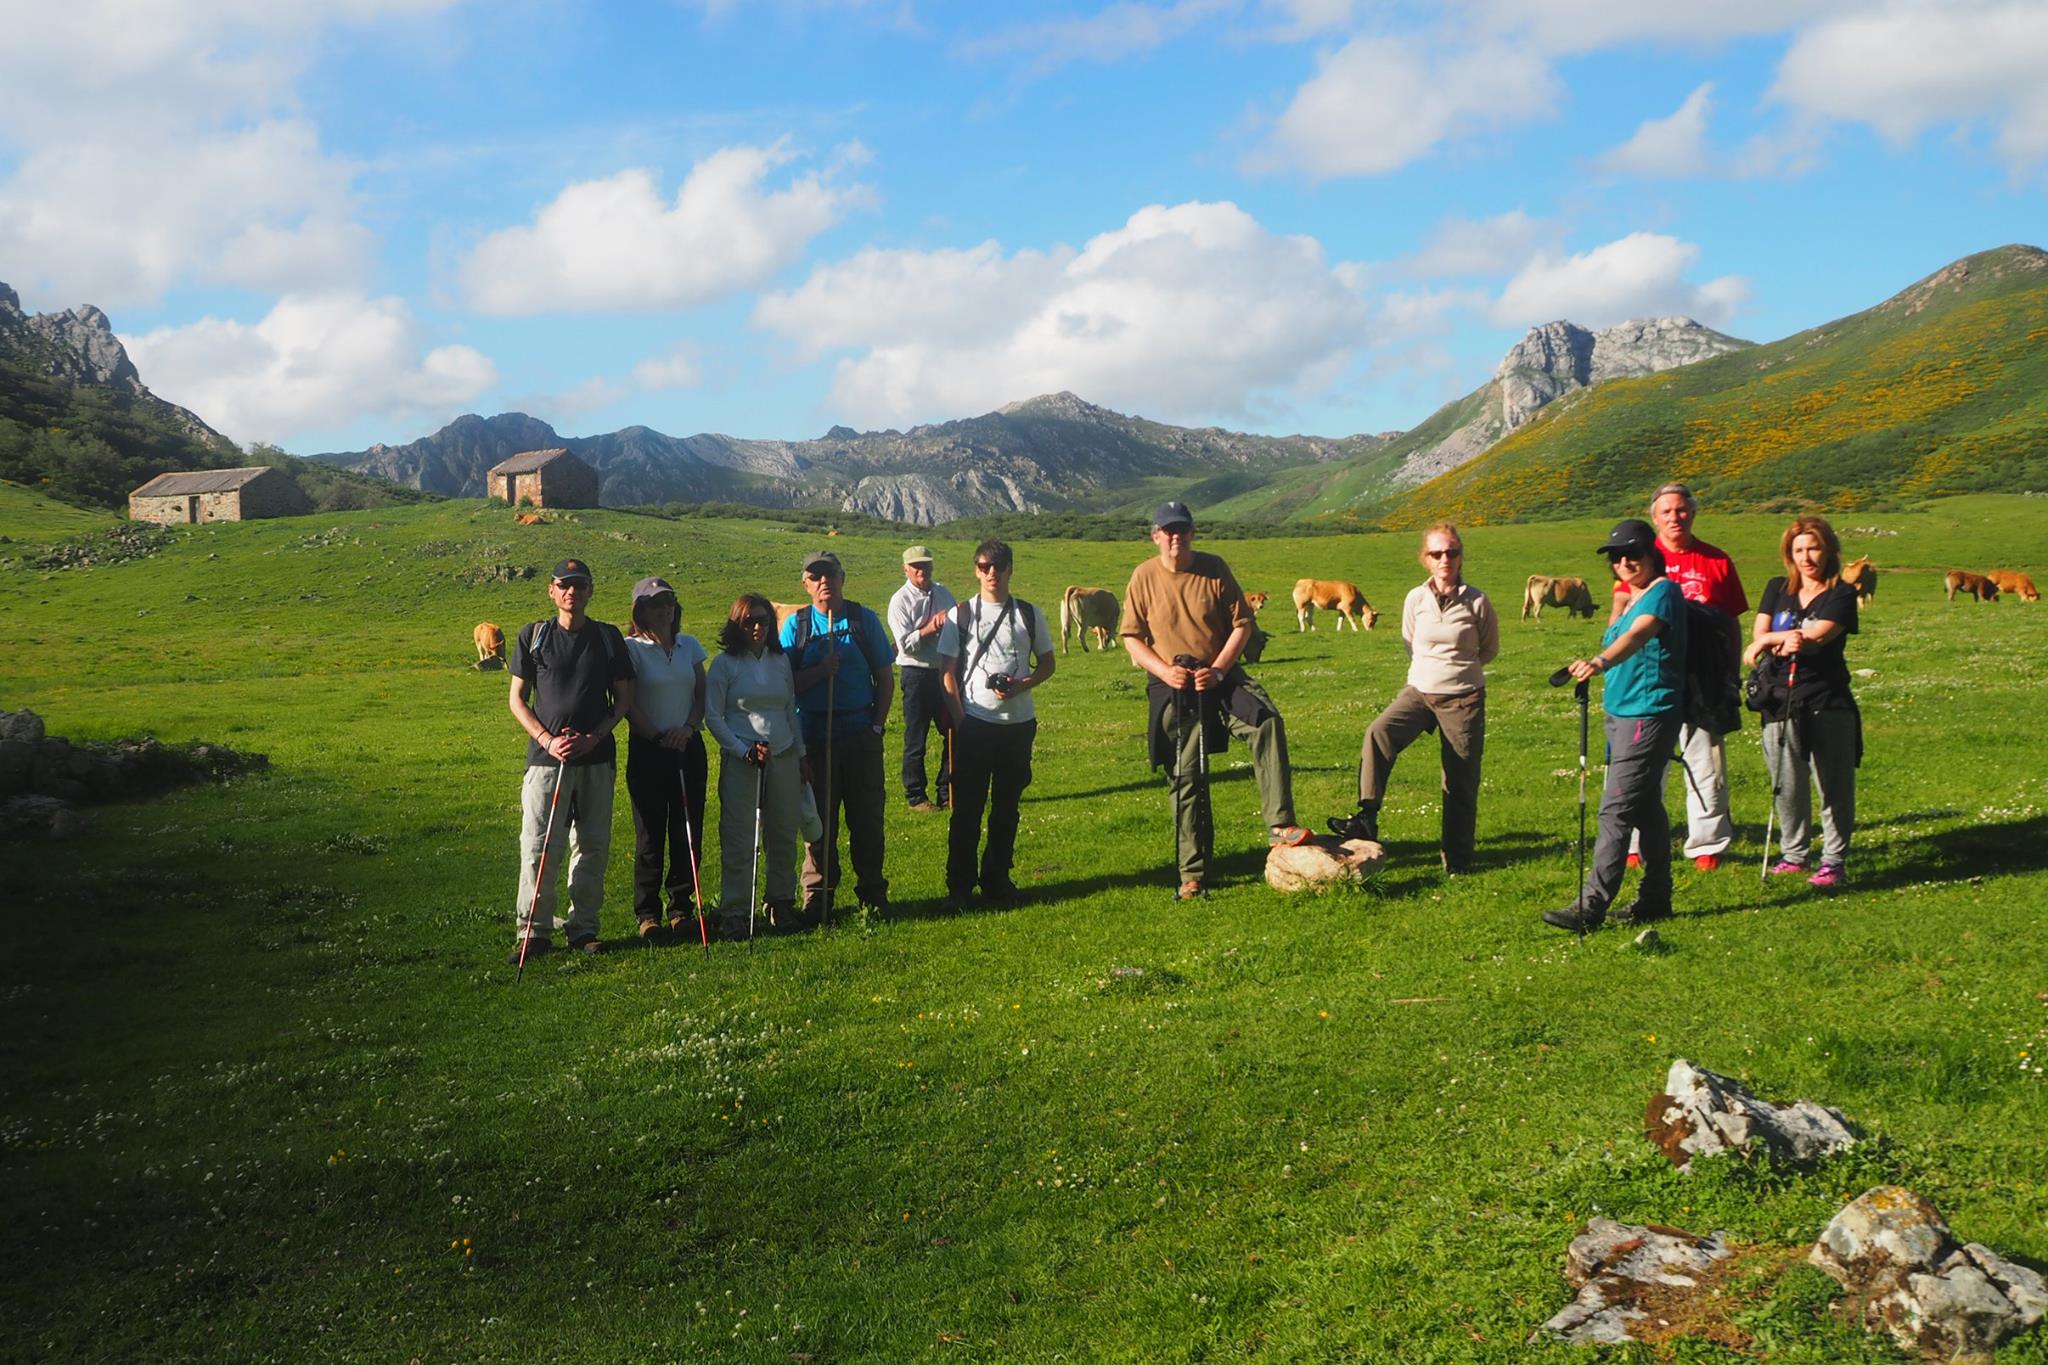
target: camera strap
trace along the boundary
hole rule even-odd
[[[976,647],[974,654],[962,674],[963,687],[982,663],[989,647],[1013,612],[1017,600],[1013,595],[1004,602],[1002,610],[986,633],[975,637]],[[969,626],[968,632],[971,637],[976,635],[971,625],[978,624],[980,597],[971,600],[973,615],[970,622],[965,603],[962,609],[963,623]]]

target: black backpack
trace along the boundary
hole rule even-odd
[[[1688,599],[1685,604],[1687,629],[1684,670],[1683,720],[1687,725],[1719,736],[1740,729],[1743,703],[1740,670],[1740,656],[1733,644],[1730,617],[1717,609]]]
[[[1006,603],[985,638],[981,639],[973,659],[967,658],[967,644],[974,639],[969,609],[975,598],[955,604],[950,613],[962,643],[961,652],[954,657],[953,669],[964,696],[968,679],[1014,606],[1020,610],[1027,640],[1034,646],[1039,627],[1036,610],[1032,603],[1013,596]]]
[[[878,664],[870,652],[865,634],[857,627],[856,614],[865,610],[859,603],[847,598],[843,603],[837,620],[846,624],[848,634],[868,665],[871,681],[880,678],[888,665]],[[800,658],[813,636],[812,616],[815,609],[807,604],[795,614],[795,627],[788,651]]]

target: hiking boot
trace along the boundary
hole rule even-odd
[[[593,956],[602,952],[602,944],[596,936],[587,936],[579,939],[572,939],[568,945],[570,950]]]
[[[929,814],[938,813],[943,810],[943,805],[921,798],[910,803],[908,808],[911,812],[921,814]]]
[[[1008,878],[994,882],[984,880],[981,887],[983,896],[991,902],[1006,905],[1013,905],[1022,899],[1023,891]]]
[[[1806,874],[1808,870],[1807,866],[1804,862],[1782,859],[1768,869],[1770,875]]]
[[[552,952],[552,943],[550,939],[537,937],[528,939],[524,945],[525,953],[525,960],[529,961]],[[507,960],[508,965],[519,966],[521,962],[521,947],[516,943]]]
[[[1842,885],[1846,880],[1845,868],[1840,864],[1823,862],[1812,876],[1808,877],[1808,884],[1817,888],[1830,889]]]
[[[1605,915],[1603,910],[1587,909],[1577,902],[1564,908],[1544,912],[1541,918],[1544,922],[1553,926],[1583,935],[1598,929],[1604,921]]]
[[[807,901],[800,911],[794,899],[770,900],[763,902],[762,915],[766,922],[766,931],[775,934],[792,934],[814,927],[819,921],[823,908],[823,900]]]
[[[1311,831],[1303,827],[1292,824],[1271,826],[1269,837],[1269,847],[1297,847],[1307,842],[1313,837]]]
[[[654,945],[662,927],[660,920],[651,918],[638,921],[637,932],[639,938],[643,944],[650,947]]]
[[[871,896],[857,895],[857,903],[861,910],[871,917],[878,918],[886,916],[890,908],[890,903],[886,893],[876,893]]]
[[[1674,913],[1669,903],[1657,904],[1645,904],[1643,898],[1639,897],[1614,913],[1618,924],[1633,926],[1671,918]]]
[[[1717,870],[1721,863],[1720,856],[1711,854],[1705,854],[1696,856],[1694,863],[1696,869],[1702,872]]]
[[[1357,839],[1372,842],[1379,842],[1376,811],[1362,807],[1350,815],[1329,818],[1326,826],[1341,840]]]
[[[1176,899],[1180,901],[1189,901],[1203,899],[1207,897],[1206,889],[1200,880],[1191,879],[1182,883],[1176,894]]]

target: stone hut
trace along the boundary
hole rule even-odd
[[[516,506],[526,503],[538,508],[586,508],[599,506],[599,472],[563,447],[518,453],[490,469],[486,477],[487,494]]]
[[[129,519],[166,524],[192,524],[306,514],[313,510],[310,502],[289,475],[268,465],[247,468],[169,472],[156,477],[129,494]]]

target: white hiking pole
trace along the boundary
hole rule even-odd
[[[545,883],[548,850],[551,840],[551,832],[566,768],[566,758],[558,760],[557,777],[550,799],[549,810],[536,869],[533,896],[530,903],[525,933],[521,935],[520,952],[515,974],[515,985],[523,980],[523,971],[541,890]]]
[[[1578,841],[1577,846],[1578,878],[1575,890],[1574,907],[1583,912],[1585,889],[1585,846],[1586,786],[1588,771],[1589,709],[1589,681],[1579,681],[1574,688],[1579,713],[1578,779]],[[1558,669],[1548,680],[1552,687],[1561,686],[1571,678],[1569,667]],[[1583,938],[1585,931],[1581,928],[1578,933]]]
[[[1760,884],[1767,882],[1771,858],[1770,854],[1772,825],[1775,817],[1775,809],[1779,793],[1777,770],[1773,766],[1770,771],[1771,781],[1771,801],[1768,815],[1759,876]],[[1796,679],[1798,658],[1795,654],[1790,663],[1787,687],[1787,716],[1784,724],[1791,724],[1791,691]]]
[[[1185,710],[1181,691],[1173,691],[1172,764],[1169,775],[1169,815],[1173,826],[1176,858],[1174,870],[1176,903],[1180,898],[1181,879],[1185,865],[1184,842],[1179,814],[1179,789],[1182,773],[1185,730]]]
[[[703,901],[699,863],[694,837],[687,781],[679,766],[678,777],[683,805],[683,819],[691,871],[696,913],[700,924],[700,940],[704,953],[708,955],[708,919]]]
[[[748,927],[748,950],[752,953],[755,935],[755,917],[760,898],[758,894],[760,856],[762,840],[762,822],[763,788],[766,765],[764,761],[757,769],[753,854],[750,875]]]
[[[832,873],[837,856],[838,812],[834,802],[835,771],[832,759],[833,734],[836,727],[836,666],[839,656],[836,642],[837,624],[828,607],[827,612],[827,646],[835,666],[828,674],[825,747],[826,775],[824,785],[824,823],[825,849],[820,868],[825,880],[825,894],[821,927],[828,929],[832,918],[836,877]]]

